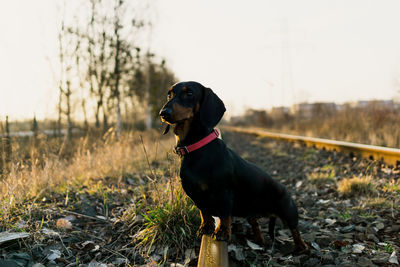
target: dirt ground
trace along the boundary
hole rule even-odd
[[[273,245],[268,236],[268,217],[259,220],[266,242],[265,247],[260,247],[251,242],[251,226],[243,219],[235,218],[233,222],[233,238],[228,244],[231,266],[398,266],[398,258],[400,247],[400,191],[396,186],[400,178],[400,170],[387,167],[378,162],[361,159],[334,152],[306,148],[299,145],[271,140],[248,135],[229,132],[223,132],[223,137],[226,143],[244,158],[260,166],[288,188],[298,206],[300,217],[299,227],[302,237],[310,245],[310,255],[292,255],[293,246],[290,232],[278,221],[276,229],[276,240]],[[138,216],[128,225],[121,222],[118,218],[128,208],[132,192],[128,190],[123,192],[115,192],[112,198],[114,202],[108,207],[109,217],[100,216],[104,199],[88,193],[69,197],[76,207],[73,211],[64,209],[65,197],[60,195],[58,200],[50,202],[44,199],[32,214],[38,213],[36,218],[46,218],[35,222],[40,227],[40,232],[29,233],[29,237],[19,237],[7,242],[0,243],[0,267],[8,266],[153,266],[162,259],[162,252],[155,251],[149,259],[135,252],[131,234],[137,225],[143,224],[143,219]],[[338,184],[341,180],[353,177],[370,177],[375,187],[364,194],[343,196],[338,190]],[[194,240],[192,249],[187,249],[187,259],[164,259],[165,266],[195,265],[200,243],[200,238]],[[18,229],[24,229],[24,220]],[[131,179],[126,179],[125,183],[133,183]]]
[[[250,226],[243,221],[241,229],[236,235],[235,241],[231,247],[230,257],[241,260],[238,265],[244,262],[251,265],[289,266],[287,265],[302,266],[396,266],[400,243],[400,215],[399,211],[400,201],[399,192],[389,192],[383,189],[385,184],[393,179],[399,181],[400,171],[386,167],[377,162],[355,158],[335,152],[312,149],[289,143],[272,141],[268,139],[233,133],[225,133],[224,138],[231,147],[245,158],[261,166],[275,178],[285,184],[293,196],[298,206],[300,216],[299,227],[305,241],[310,245],[311,251],[310,255],[296,255],[288,254],[293,248],[289,231],[282,226],[276,231],[277,239],[275,246],[275,252],[271,254],[271,241],[266,238],[267,246],[261,250],[255,250],[250,247],[244,234],[250,232]],[[343,197],[338,193],[337,186],[340,180],[353,177],[370,177],[377,186],[376,192],[372,192],[374,196],[355,196]],[[267,238],[268,220],[261,219],[262,230]]]

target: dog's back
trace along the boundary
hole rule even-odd
[[[218,139],[214,141],[205,147],[186,156],[182,161],[181,168],[181,173],[182,185],[186,192],[194,201],[199,208],[205,209],[215,216],[219,216],[227,210],[226,206],[219,203],[230,202],[232,208],[230,212],[232,216],[247,217],[263,217],[272,214],[282,217],[289,224],[294,227],[297,226],[297,209],[284,186],[272,178],[269,174],[262,170],[257,166],[243,159],[232,150],[226,146],[224,142]],[[281,213],[289,207],[291,207],[290,216]]]

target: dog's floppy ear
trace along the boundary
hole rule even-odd
[[[208,128],[214,128],[221,119],[226,109],[223,102],[222,101],[212,90],[208,88],[204,88],[204,91],[203,98],[200,104],[199,114],[201,123]]]

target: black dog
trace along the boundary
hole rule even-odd
[[[210,89],[196,82],[181,82],[172,86],[168,92],[168,101],[160,111],[161,120],[168,124],[163,134],[168,132],[170,125],[173,125],[177,141],[176,152],[182,156],[180,174],[183,189],[194,202],[200,210],[202,222],[198,234],[212,234],[216,240],[226,240],[231,238],[231,216],[246,217],[253,228],[255,242],[263,244],[264,240],[257,222],[257,217],[271,216],[269,226],[269,236],[274,239],[275,216],[279,217],[291,231],[297,252],[306,251],[308,247],[301,238],[298,229],[298,213],[296,205],[283,185],[277,182],[266,173],[255,165],[243,159],[225,145],[221,139],[216,138],[219,134],[213,129],[221,119],[226,109],[220,98]],[[220,217],[220,222],[215,230],[213,216]]]

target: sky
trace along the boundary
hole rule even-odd
[[[389,99],[397,96],[400,89],[396,84],[400,79],[400,1],[394,0],[376,1],[360,0],[273,0],[250,0],[246,1],[228,0],[154,0],[152,4],[154,17],[150,48],[159,56],[165,58],[168,65],[180,80],[195,80],[214,90],[226,104],[228,116],[240,114],[247,108],[266,108],[308,101],[342,102],[375,99]],[[0,120],[7,114],[13,119],[30,118],[35,114],[40,118],[55,117],[57,97],[56,77],[54,67],[57,50],[57,6],[61,1],[47,0],[22,0],[12,1],[0,0]]]

